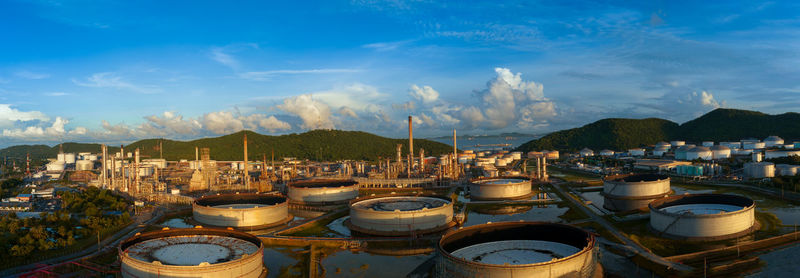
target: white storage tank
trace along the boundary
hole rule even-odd
[[[744,176],[751,178],[769,178],[775,176],[775,165],[770,162],[750,162],[744,164]]]
[[[61,161],[55,161],[48,163],[46,166],[47,171],[51,171],[56,172],[64,171],[65,167],[65,162]]]
[[[728,147],[732,149],[736,149],[741,148],[741,142],[720,142],[720,145]]]
[[[683,146],[685,145],[685,141],[670,141],[670,145],[674,148],[678,147]]]
[[[698,146],[687,150],[686,155],[686,160],[693,160],[698,159],[707,160],[711,160],[713,156],[711,151],[708,147]]]
[[[696,146],[691,144],[689,145],[684,145],[677,147],[677,149],[675,151],[675,159],[686,160],[687,158],[687,153],[690,149],[695,147]]]
[[[406,236],[412,234],[421,234],[441,231],[450,228],[453,224],[453,202],[448,198],[429,196],[397,196],[381,197],[367,197],[352,201],[350,207],[350,217],[344,224],[353,231],[366,234],[392,236]]]
[[[730,158],[731,156],[731,149],[728,147],[720,145],[716,145],[709,148],[712,152],[712,158],[715,159],[723,159]]]
[[[532,191],[531,182],[527,179],[523,177],[515,177],[509,177],[486,179],[474,179],[469,183],[470,200],[502,200],[523,198],[531,195]]]
[[[520,160],[522,157],[522,152],[512,152],[511,155],[514,160]]]
[[[763,142],[755,142],[749,141],[747,142],[743,142],[742,144],[742,148],[745,149],[751,149],[749,150],[758,149],[764,149],[766,146],[767,145]]]
[[[507,161],[504,159],[498,159],[497,161],[496,159],[495,166],[498,167],[506,167],[507,165]]]
[[[79,171],[88,171],[93,170],[94,166],[94,162],[89,160],[80,160],[76,162],[76,170]]]
[[[654,147],[653,154],[655,156],[659,156],[659,157],[664,155],[665,154],[669,151],[669,148],[665,147],[656,147],[655,149]]]
[[[604,149],[600,151],[599,155],[607,157],[614,156],[615,152],[612,150]]]
[[[655,146],[655,148],[664,148],[668,149],[671,148],[671,144],[670,143],[661,141],[662,142],[658,142]]]
[[[629,155],[634,156],[644,156],[645,154],[645,149],[639,148],[634,148],[628,150]]]
[[[546,159],[551,160],[558,160],[560,156],[559,151],[555,150],[551,151],[544,151],[544,153],[546,157]]]
[[[251,228],[255,229],[275,226],[287,223],[293,218],[288,211],[288,202],[286,197],[278,194],[240,193],[234,194],[221,194],[205,196],[197,199],[192,203],[193,217],[195,221],[205,224],[222,227]]]
[[[755,218],[755,202],[751,199],[737,195],[717,194],[686,194],[668,197],[654,201],[649,204],[650,212],[650,226],[657,233],[664,236],[686,239],[719,240],[733,238],[748,234],[754,230]]]
[[[785,144],[784,143],[784,139],[781,138],[777,136],[770,136],[765,139],[764,139],[763,143],[765,144],[765,147],[772,147]]]
[[[735,155],[751,155],[753,152],[753,150],[743,149],[734,149],[733,151],[732,149],[732,154]]]
[[[152,165],[160,169],[163,169],[167,167],[167,163],[166,159],[143,159],[142,162],[142,164],[148,165]]]
[[[594,155],[594,153],[591,149],[585,148],[581,150],[580,149],[579,155],[583,157],[592,156]]]
[[[706,147],[710,147],[714,146],[714,142],[712,141],[703,141],[702,144],[702,146]]]
[[[76,161],[76,154],[74,153],[68,153],[64,154],[64,161],[68,164],[74,164]]]
[[[797,165],[779,164],[777,165],[776,166],[776,175],[781,176],[793,176],[797,175],[798,171],[799,168],[800,170],[800,166]]]

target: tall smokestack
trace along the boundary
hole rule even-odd
[[[458,166],[457,147],[457,142],[456,129],[454,129],[453,132],[453,163],[454,161],[453,168],[452,166],[454,173],[453,172],[453,177],[454,179],[458,171]]]
[[[199,161],[199,147],[196,146],[196,159],[194,160]]]
[[[411,158],[409,161],[409,169],[411,169],[413,164],[414,157],[413,144],[413,127],[412,116],[408,116],[409,136],[409,157]]]
[[[107,148],[105,144],[101,144],[102,160],[102,179],[101,177],[102,184],[102,188],[107,188],[107,161]]]
[[[245,131],[244,134],[243,138],[244,158],[244,177],[245,181],[244,182],[246,187],[249,191],[249,177],[248,152],[247,135]]]

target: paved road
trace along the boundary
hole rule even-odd
[[[49,259],[30,264],[7,269],[0,272],[0,277],[16,276],[23,273],[32,271],[52,265],[58,264],[69,261],[78,260],[91,257],[117,247],[117,246],[123,239],[127,239],[144,228],[138,226],[141,224],[149,225],[157,220],[164,214],[160,209],[145,215],[137,215],[133,223],[111,236],[106,238],[100,242],[100,246],[104,246],[98,251],[97,243],[79,252]]]
[[[691,267],[664,259],[664,258],[653,253],[643,246],[627,237],[618,231],[616,228],[603,218],[596,214],[582,203],[572,198],[564,191],[561,188],[562,181],[558,179],[553,179],[553,188],[575,205],[585,214],[591,217],[593,221],[599,224],[613,234],[627,246],[631,247],[632,251],[646,258],[651,261],[675,270],[684,271],[692,271]]]

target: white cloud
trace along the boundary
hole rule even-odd
[[[38,73],[25,70],[21,71],[19,71],[15,73],[16,76],[21,78],[37,80],[41,79],[45,79],[50,77],[50,75],[45,73]]]
[[[197,134],[198,130],[202,128],[201,124],[198,120],[192,119],[183,120],[183,116],[168,111],[163,113],[161,117],[154,115],[144,117],[146,121],[139,128],[144,134],[158,136],[162,136],[174,134],[180,135]]]
[[[159,87],[146,85],[136,85],[123,80],[120,76],[112,72],[102,72],[100,73],[96,73],[87,78],[85,82],[72,79],[73,83],[80,86],[98,88],[109,88],[125,90],[141,93],[149,94],[150,93],[156,93],[161,91]]]
[[[555,104],[544,96],[543,85],[531,81],[527,82],[522,80],[520,72],[515,74],[506,68],[495,68],[497,78],[488,82],[487,89],[479,92],[482,102],[485,123],[484,127],[491,129],[501,129],[515,124],[519,127],[526,128],[545,122],[556,115]],[[474,111],[470,111],[462,116],[471,116],[473,121],[469,122],[471,126],[476,126],[475,121],[480,119],[479,114]]]
[[[63,92],[51,92],[44,95],[54,97],[65,96],[70,95],[70,94]]]
[[[352,118],[357,119],[359,118],[355,111],[348,107],[344,106],[342,106],[338,111],[339,114],[345,116],[351,117]]]
[[[105,120],[102,120],[102,127],[103,131],[98,134],[108,138],[130,138],[134,136],[133,130],[130,127],[123,123],[120,123],[116,125],[111,124]]]
[[[291,129],[291,125],[286,122],[278,120],[275,116],[268,116],[261,114],[251,114],[251,115],[240,117],[240,119],[248,128],[252,130],[256,130],[260,128],[267,130],[270,132],[274,132],[278,130],[287,130]]]
[[[22,122],[38,120],[41,121],[49,121],[49,118],[43,113],[39,111],[21,111],[17,109],[12,107],[11,104],[0,104],[0,127],[8,127],[12,126],[16,122]]]
[[[277,106],[277,108],[294,115],[300,118],[303,122],[301,127],[307,129],[331,129],[335,128],[331,116],[330,106],[327,104],[313,99],[310,94],[304,94],[284,99],[283,104]]]
[[[232,56],[224,52],[223,48],[216,47],[211,49],[210,58],[215,61],[226,66],[231,68],[235,70],[239,68],[240,66],[239,62]]]
[[[354,83],[343,87],[338,87],[331,90],[317,92],[311,93],[314,97],[332,107],[337,108],[345,106],[355,110],[366,110],[371,106],[378,104],[387,100],[388,95],[382,93],[376,88],[372,86],[360,83]]]
[[[2,133],[3,137],[20,139],[31,140],[35,140],[39,139],[44,136],[55,137],[59,137],[64,135],[65,131],[64,127],[69,121],[66,119],[57,116],[51,125],[47,127],[35,126],[29,126],[25,128],[4,129]]]
[[[392,108],[396,110],[409,111],[413,110],[416,108],[416,104],[412,101],[408,101],[408,102],[392,104]]]
[[[430,103],[436,101],[439,97],[439,93],[430,86],[424,86],[420,88],[415,84],[411,86],[409,93],[410,96],[424,103]]]
[[[292,70],[279,70],[259,71],[255,71],[240,73],[239,76],[244,79],[255,80],[259,81],[270,80],[272,76],[281,75],[286,75],[309,74],[320,74],[343,73],[351,73],[360,72],[360,70],[354,69],[335,69],[314,69]]]
[[[205,114],[203,117],[202,123],[206,130],[216,134],[226,134],[236,132],[244,129],[244,125],[242,121],[233,115],[231,112],[220,111],[218,112],[213,112]]]

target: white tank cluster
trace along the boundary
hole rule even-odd
[[[710,147],[710,149],[712,153],[712,158],[715,159],[726,159],[731,157],[731,151],[730,147],[725,146],[721,145],[717,145]]]
[[[192,205],[193,219],[198,222],[208,225],[222,227],[251,228],[271,227],[289,222],[293,218],[288,212],[288,202],[286,198],[279,194],[241,193],[233,194],[220,194],[204,196],[195,200]]]
[[[67,164],[74,164],[76,161],[76,154],[74,153],[59,153],[57,156],[57,161],[66,163]]]
[[[472,226],[448,232],[440,239],[436,249],[435,277],[454,277],[458,278],[475,277],[597,277],[600,273],[598,253],[594,235],[576,227],[561,224],[538,222],[500,222]]]
[[[79,171],[89,171],[94,169],[94,162],[90,160],[78,160],[76,163],[76,170]]]
[[[528,197],[532,194],[531,183],[526,177],[511,177],[491,178],[485,179],[481,178],[477,179],[473,179],[469,185],[470,199],[475,200],[495,200],[516,199]]]
[[[312,180],[305,180],[292,182],[287,185],[288,189],[287,195],[290,199],[290,203],[316,205],[323,205],[349,203],[347,202],[358,197],[359,184],[355,181],[346,179],[316,179]]]
[[[668,197],[654,201],[649,205],[650,211],[650,226],[655,232],[664,236],[689,239],[718,240],[736,237],[753,232],[755,225],[755,202],[751,199],[737,195],[717,194],[688,194]]]
[[[390,196],[388,197],[368,197],[352,201],[350,207],[350,218],[344,222],[352,231],[367,234],[389,236],[403,236],[441,231],[452,226],[453,222],[453,204],[451,200],[443,197],[429,196]]]
[[[122,277],[264,277],[267,271],[263,264],[263,244],[259,238],[249,234],[230,230],[201,228],[175,229],[166,228],[163,230],[144,233],[139,233],[123,241],[118,248],[118,254],[121,262],[120,273]]]
[[[744,176],[751,178],[769,178],[775,176],[775,164],[770,162],[750,162],[744,164]]]
[[[707,147],[701,146],[698,146],[691,148],[686,151],[686,160],[693,160],[697,159],[706,160],[711,160],[713,156],[712,151]]]
[[[607,176],[604,180],[602,195],[604,196],[604,200],[603,207],[612,211],[629,211],[647,207],[651,201],[668,196],[672,192],[670,184],[670,179],[668,175],[654,174],[634,174],[628,175]]]

